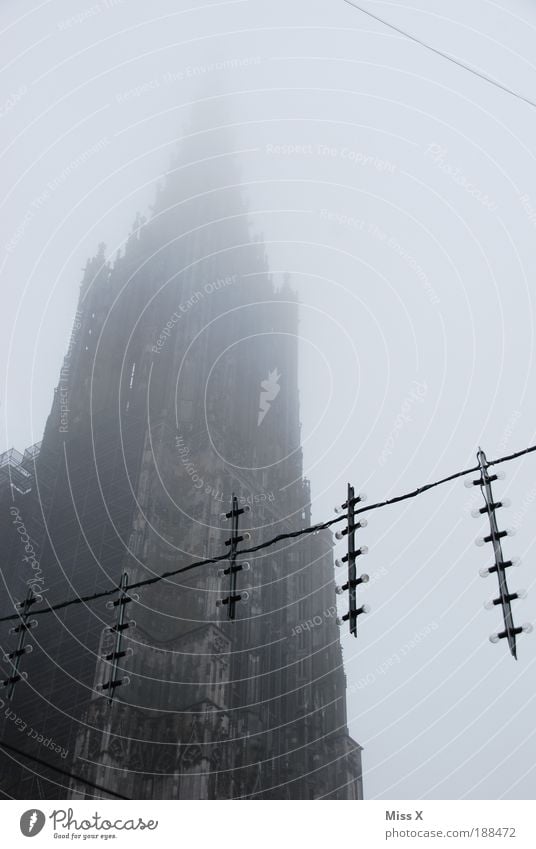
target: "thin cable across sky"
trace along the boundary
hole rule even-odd
[[[536,108],[536,103],[528,98],[511,89],[500,82],[449,54],[442,51],[436,48],[413,35],[358,5],[350,0],[344,0],[344,2],[373,19],[408,39],[476,76],[512,96],[535,108]]]
[[[414,498],[436,487],[459,478],[479,471],[479,465],[459,471],[433,482],[418,487],[410,492],[362,507],[355,511],[355,515],[393,505],[400,502]],[[346,515],[340,515],[330,520],[288,533],[283,533],[249,548],[240,550],[239,555],[252,554],[270,547],[282,541],[296,538],[324,530],[346,519]],[[226,552],[216,557],[194,561],[175,570],[171,570],[144,580],[133,583],[127,587],[129,591],[151,585],[161,581],[187,572],[202,566],[214,564],[227,560],[229,556]],[[86,596],[73,598],[32,611],[32,615],[38,615],[52,612],[77,604],[90,603],[96,600],[114,595],[121,590],[118,586],[108,590]],[[488,467],[511,461],[520,457],[536,451],[536,444],[513,453],[488,462]],[[20,619],[20,614],[13,614],[0,618],[0,623]]]

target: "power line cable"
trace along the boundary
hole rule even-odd
[[[488,466],[491,466],[516,459],[520,457],[533,452],[536,451],[536,445],[521,450],[505,456],[496,460],[488,461]]]
[[[5,749],[15,753],[33,761],[38,764],[54,771],[68,778],[78,781],[99,791],[123,800],[129,800],[129,798],[79,776],[62,769],[42,759],[32,755],[0,739],[0,750]]]
[[[456,472],[437,481],[420,486],[407,493],[365,506],[356,511],[356,515],[398,503],[418,496],[438,486],[469,474],[479,471],[480,466],[476,465],[470,468]],[[253,547],[242,549],[237,553],[241,555],[253,553],[270,547],[279,542],[319,532],[345,520],[346,516],[342,515],[300,530],[280,534]],[[194,561],[184,566],[129,585],[129,590],[138,589],[187,572],[202,566],[214,564],[227,560],[229,556],[227,552],[217,557]],[[76,604],[87,603],[116,594],[121,590],[118,586],[113,588],[90,595],[69,599],[47,607],[31,611],[33,616],[48,613],[68,607]],[[507,462],[536,451],[536,444],[509,455],[488,462],[489,466]],[[0,618],[0,623],[20,619],[19,613]]]
[[[405,494],[398,496],[360,508],[356,513],[357,514],[387,506],[406,500],[413,498],[445,483],[472,473],[479,470],[478,465],[465,470],[454,473],[435,482],[423,485]],[[503,462],[498,460],[496,463]]]
[[[447,53],[444,52],[432,46],[413,35],[358,5],[350,0],[344,0],[344,2],[366,15],[403,36],[456,65],[461,68],[466,70],[483,80],[535,108],[536,108],[536,102],[535,102],[513,90],[491,77]]]

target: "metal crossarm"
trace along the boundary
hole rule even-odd
[[[250,539],[250,533],[239,534],[239,518],[242,514],[250,512],[249,504],[240,508],[237,496],[232,494],[232,510],[222,515],[224,519],[231,520],[231,536],[224,544],[229,547],[229,566],[219,571],[220,576],[229,576],[229,592],[227,596],[217,601],[217,606],[227,606],[227,618],[233,621],[236,617],[236,606],[238,602],[247,600],[250,595],[246,592],[237,592],[237,573],[249,568],[249,563],[237,563],[238,547],[239,543]]]
[[[476,540],[477,545],[492,544],[495,564],[479,572],[484,578],[493,573],[497,574],[499,595],[486,603],[485,607],[490,610],[500,605],[502,612],[504,629],[490,636],[491,642],[496,643],[502,639],[506,639],[512,656],[517,660],[517,643],[516,638],[519,633],[532,631],[530,623],[517,628],[514,623],[511,602],[525,596],[525,591],[509,592],[506,570],[510,567],[517,564],[515,559],[505,560],[503,553],[501,540],[513,534],[514,530],[499,530],[496,512],[500,507],[507,506],[509,502],[505,499],[497,501],[493,498],[492,482],[499,479],[499,475],[490,475],[488,469],[489,465],[484,451],[480,448],[477,454],[480,473],[480,477],[469,484],[480,487],[485,502],[484,507],[473,511],[473,516],[478,517],[484,515],[488,515],[490,533]]]
[[[364,501],[366,497],[362,494],[356,495],[353,485],[348,484],[347,495],[347,501],[340,508],[336,508],[336,512],[346,511],[347,526],[336,534],[337,539],[347,538],[347,552],[341,559],[336,561],[336,565],[348,564],[348,581],[336,590],[338,594],[348,591],[348,613],[342,616],[340,623],[348,621],[350,633],[357,638],[357,620],[360,615],[369,612],[368,605],[357,606],[357,587],[361,584],[368,583],[369,575],[364,574],[358,577],[356,562],[358,556],[366,554],[368,550],[367,546],[356,547],[356,530],[367,525],[366,520],[356,522],[356,505]]]
[[[29,620],[31,606],[38,600],[30,588],[25,600],[17,605],[20,611],[21,620],[19,625],[10,629],[10,633],[18,634],[18,641],[16,649],[4,655],[4,660],[10,664],[12,668],[11,676],[1,682],[1,686],[7,688],[7,699],[12,700],[16,685],[20,681],[26,679],[27,675],[20,672],[20,659],[26,654],[30,653],[34,648],[30,645],[25,645],[26,635],[31,628],[37,627],[37,619]]]
[[[128,575],[125,571],[122,576],[119,590],[120,594],[117,600],[108,604],[109,608],[117,608],[117,622],[109,628],[109,632],[115,635],[114,649],[102,658],[111,665],[110,678],[99,686],[101,690],[108,693],[108,700],[112,704],[117,687],[128,685],[130,681],[128,676],[118,677],[118,661],[123,658],[132,654],[132,649],[123,649],[123,634],[127,630],[136,626],[135,620],[126,620],[126,605],[138,599],[138,595],[128,595]]]

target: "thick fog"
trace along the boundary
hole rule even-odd
[[[330,519],[349,482],[377,502],[473,465],[479,444],[492,459],[536,443],[534,412],[534,289],[536,208],[536,108],[382,25],[341,0],[189,2],[125,0],[4,0],[0,13],[2,60],[0,119],[4,190],[1,201],[2,251],[2,450],[40,441],[75,315],[82,267],[101,241],[112,259],[128,235],[137,212],[149,215],[156,188],[182,136],[191,132],[193,103],[211,98],[215,126],[226,125],[221,144],[236,163],[250,212],[252,238],[263,238],[272,273],[289,277],[300,298],[300,395],[305,474],[311,480],[314,521]],[[360,621],[357,641],[342,629],[351,734],[363,745],[365,798],[533,798],[536,791],[535,673],[536,636],[519,636],[519,661],[487,638],[501,627],[500,610],[485,611],[482,604],[496,594],[496,578],[480,579],[479,569],[489,564],[490,551],[472,544],[486,524],[469,516],[482,498],[457,480],[401,504],[372,512],[358,539],[370,549],[365,567],[372,580],[360,593],[373,610]],[[529,99],[536,90],[536,9],[526,0],[505,3],[420,1],[363,3],[374,13]],[[513,603],[516,625],[536,620],[535,568],[536,454],[504,465],[507,478],[495,490],[513,501],[499,519],[518,533],[503,544],[506,556],[521,555],[524,563],[509,576],[512,589],[527,588],[528,600]]]

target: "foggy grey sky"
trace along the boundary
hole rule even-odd
[[[312,483],[314,519],[331,518],[333,505],[344,500],[347,480],[377,501],[473,464],[479,443],[492,458],[534,443],[534,289],[536,208],[536,110],[389,30],[338,0],[206,3],[122,0],[4,0],[0,13],[3,66],[0,123],[5,192],[1,200],[3,306],[7,331],[2,334],[2,448],[26,446],[40,440],[75,313],[82,267],[102,240],[112,258],[128,234],[137,211],[147,213],[178,138],[188,130],[189,105],[198,97],[218,96],[251,209],[252,233],[264,237],[273,272],[289,272],[302,301],[301,393],[305,470]],[[479,499],[458,481],[407,503],[372,513],[360,539],[371,547],[366,569],[375,578],[364,592],[374,611],[362,624],[358,641],[343,636],[351,733],[363,745],[366,798],[534,798],[536,787],[535,675],[536,637],[521,636],[517,664],[487,637],[500,624],[498,612],[483,611],[483,602],[496,593],[496,581],[477,576],[490,554],[472,544],[484,524],[468,515]],[[367,8],[527,96],[536,99],[536,8],[527,0],[462,3],[418,0],[410,5],[400,2],[362,2]],[[534,587],[536,493],[534,456],[504,466],[508,478],[496,491],[513,499],[501,521],[518,526],[517,538],[505,542],[505,553],[524,557],[511,579],[512,589]],[[516,622],[536,621],[536,594],[515,607]]]

